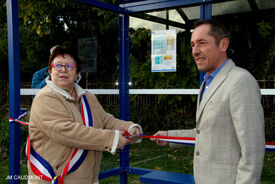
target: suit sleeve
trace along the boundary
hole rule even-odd
[[[240,146],[241,152],[241,157],[238,165],[236,179],[236,184],[249,184],[253,183],[255,184],[260,183],[262,169],[263,165],[265,149],[264,119],[263,110],[261,104],[261,96],[259,88],[256,80],[249,74],[245,74],[239,77],[237,81],[232,87],[232,92],[230,95],[230,111],[232,118],[233,123]]]
[[[196,135],[195,130],[197,129],[190,129],[184,130],[184,129],[182,130],[169,130],[168,132],[168,136],[183,137],[195,137]],[[177,148],[184,147],[184,144],[169,143],[169,146],[172,148]]]

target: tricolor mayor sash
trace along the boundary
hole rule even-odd
[[[51,165],[34,150],[31,146],[30,142],[30,138],[28,136],[28,139],[26,147],[26,152],[29,163],[33,173],[38,177],[44,180],[51,181],[52,184],[63,184],[64,177],[74,171],[77,170],[87,156],[88,152],[87,150],[79,149],[76,148],[73,152],[73,153],[62,173],[61,175],[57,176],[56,175]],[[85,95],[84,94],[81,98],[81,114],[84,126],[93,126],[93,120],[91,111],[87,99]]]

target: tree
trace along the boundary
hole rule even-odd
[[[20,75],[21,81],[30,84],[33,73],[37,70],[47,65],[49,53],[49,49],[56,44],[70,46],[75,50],[77,50],[77,39],[85,37],[96,37],[98,42],[98,71],[101,71],[93,78],[105,81],[112,79],[108,73],[115,73],[116,69],[116,55],[118,48],[117,35],[118,37],[118,15],[113,13],[95,8],[76,1],[66,0],[35,0],[18,0],[19,11],[20,63],[21,77]],[[0,71],[1,99],[1,104],[6,102],[6,98],[8,81],[8,57],[6,3],[6,2],[1,1],[0,8],[1,27],[0,32],[0,61],[1,67]],[[114,3],[114,1],[105,0],[109,3]],[[107,51],[111,54],[106,54]]]
[[[7,91],[8,73],[8,53],[7,34],[7,26],[6,7],[6,3],[3,1],[1,1],[0,8],[0,66],[1,64],[0,71],[0,106],[3,107],[3,104],[6,103],[7,99],[7,94],[6,96]],[[4,109],[0,108],[1,111],[4,111],[2,110]]]

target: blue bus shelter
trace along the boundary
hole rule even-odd
[[[212,11],[212,3],[221,2],[221,0],[121,0],[119,5],[108,4],[98,0],[78,0],[79,2],[113,12],[118,14],[119,18],[119,118],[125,120],[129,120],[129,50],[129,17],[138,13],[147,12],[158,10],[171,9],[179,7],[184,8],[182,7],[200,6],[200,19],[211,19]],[[10,117],[14,119],[19,115],[20,109],[20,58],[19,37],[18,0],[7,0],[8,37],[9,72],[9,109]],[[120,163],[119,167],[100,173],[99,179],[105,178],[115,175],[120,175],[120,183],[125,184],[127,183],[127,174],[132,174],[143,175],[152,172],[146,169],[129,167],[129,147],[126,146],[123,150],[120,151]],[[9,168],[9,176],[19,176],[20,174],[20,124],[14,122],[10,124],[9,133],[10,137]],[[170,182],[161,180],[161,176],[167,179],[171,178],[170,183],[177,183],[177,178],[185,177],[185,175],[179,175],[171,173],[162,173],[154,172],[151,177],[159,180],[152,180],[152,183],[168,183]],[[21,182],[16,177],[12,177],[9,181],[10,184],[17,184]],[[186,175],[185,183],[194,183],[192,177]],[[174,21],[174,26],[180,27],[185,25],[178,24]],[[144,182],[150,180],[143,180]]]

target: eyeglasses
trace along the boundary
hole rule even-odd
[[[65,65],[61,64],[51,64],[51,68],[52,66],[55,70],[60,71],[61,71],[64,66],[66,69],[66,70],[70,71],[74,69],[76,66],[76,64],[69,64]]]

